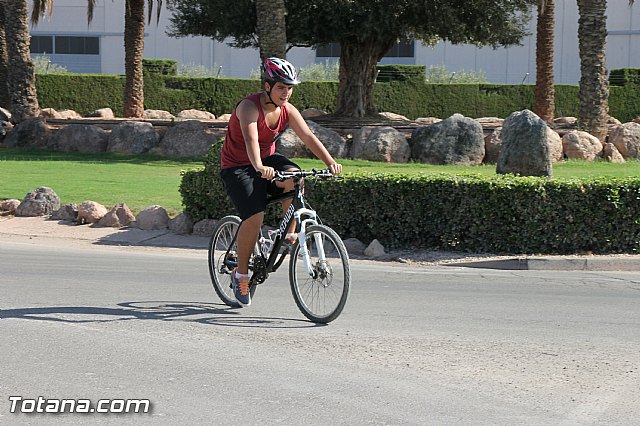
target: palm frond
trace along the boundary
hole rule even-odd
[[[37,26],[38,23],[41,17],[43,17],[48,9],[50,17],[51,16],[53,7],[53,0],[33,0],[33,7],[31,17],[31,22],[33,26]]]

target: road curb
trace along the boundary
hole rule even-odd
[[[513,270],[545,270],[568,271],[640,271],[640,257],[631,255],[627,256],[611,255],[613,256],[599,256],[567,257],[557,256],[545,257],[515,258],[481,261],[454,263],[447,264],[447,266],[451,266],[488,269]]]

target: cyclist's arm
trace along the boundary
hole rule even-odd
[[[312,152],[315,156],[324,162],[333,174],[338,174],[342,172],[342,165],[336,162],[331,155],[320,141],[309,128],[299,111],[293,105],[289,104],[287,106],[287,111],[289,115],[289,125],[296,134]]]
[[[236,112],[240,125],[249,159],[255,170],[261,173],[262,177],[266,179],[271,179],[275,176],[273,168],[263,166],[260,154],[260,149],[258,139],[258,133],[257,122],[259,113],[255,105],[251,101],[243,100],[237,107]]]

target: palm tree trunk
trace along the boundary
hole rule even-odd
[[[341,40],[341,53],[339,69],[339,84],[337,104],[335,115],[357,118],[377,114],[377,109],[374,103],[373,94],[374,85],[377,74],[376,64],[395,43],[395,39],[386,43],[372,40],[363,42]]]
[[[541,119],[547,122],[551,122],[554,117],[555,102],[554,81],[554,15],[555,11],[554,0],[538,0],[537,32],[536,37],[536,75],[535,98],[535,112]]]
[[[124,117],[137,118],[142,118],[144,115],[144,83],[142,62],[144,49],[145,9],[145,0],[127,0],[125,6],[125,31],[124,35],[125,55],[125,72]]]
[[[606,10],[607,4],[606,0],[578,0],[579,22],[578,32],[581,67],[581,77],[579,85],[579,98],[580,104],[578,121],[579,127],[604,141],[607,135],[608,103],[609,91],[605,58],[606,38],[607,34],[606,21]]]
[[[5,26],[7,45],[8,62],[11,66],[7,74],[8,88],[10,99],[10,107],[12,114],[12,122],[17,123],[39,115],[39,107],[36,92],[34,66],[30,56],[30,35],[28,23],[28,13],[26,0],[13,1],[10,7],[5,7]]]
[[[271,57],[286,58],[286,22],[285,17],[286,13],[286,9],[284,0],[256,0],[257,28],[257,34],[259,42],[259,47],[261,63],[267,58]]]
[[[8,59],[5,28],[5,16],[6,0],[0,0],[0,106],[9,109],[10,107],[10,98],[8,88],[7,73],[8,75]]]

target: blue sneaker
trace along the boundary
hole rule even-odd
[[[236,298],[239,303],[242,307],[251,305],[251,303],[249,280],[248,276],[237,277],[236,273],[237,271],[237,267],[231,274],[232,287]]]

